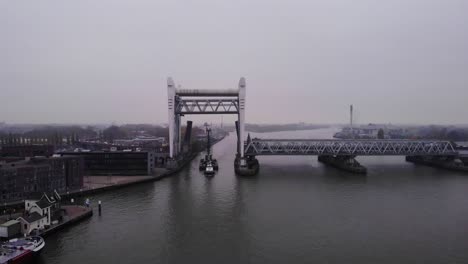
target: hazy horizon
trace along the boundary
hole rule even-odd
[[[67,127],[72,126],[77,126],[84,127],[88,126],[95,127],[107,127],[115,125],[115,126],[136,125],[146,125],[167,127],[169,125],[166,123],[118,123],[114,122],[86,123],[12,123],[4,122],[6,126],[10,127],[35,126]],[[468,127],[468,123],[439,124],[433,123],[422,124],[408,123],[354,123],[353,126],[379,125],[386,125],[406,127],[414,127],[435,126],[448,127],[450,126],[462,128]],[[257,125],[261,126],[278,125],[297,125],[301,123],[308,125],[336,127],[349,126],[349,123],[307,123],[303,122],[287,123],[251,123],[247,122],[246,125]],[[202,126],[207,122],[193,121],[193,124],[197,126]],[[230,123],[223,123],[223,126],[228,127],[233,127],[235,126],[234,122]],[[211,125],[216,126],[220,126],[221,123],[212,122]],[[185,126],[185,120],[192,120],[192,118],[186,118],[182,124],[182,126]],[[0,121],[1,126],[2,121]]]
[[[468,1],[417,0],[373,1],[369,0],[349,1],[207,1],[187,2],[165,1],[89,1],[61,2],[47,1],[4,1],[0,3],[0,33],[3,37],[0,52],[0,122],[15,123],[73,123],[84,124],[167,123],[167,97],[166,78],[170,76],[183,88],[204,89],[235,88],[242,75],[247,81],[246,123],[278,124],[302,122],[317,124],[347,124],[349,119],[349,104],[355,105],[355,121],[359,123],[426,124],[468,124],[468,117],[468,30]],[[219,116],[185,116],[184,120],[221,122]],[[233,122],[234,117],[224,116],[224,123]]]

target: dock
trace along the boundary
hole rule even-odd
[[[64,205],[60,208],[66,211],[66,215],[65,220],[44,230],[41,230],[39,234],[40,236],[45,237],[65,228],[89,218],[94,214],[92,208],[83,206]]]

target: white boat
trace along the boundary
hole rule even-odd
[[[34,259],[34,257],[45,247],[45,242],[43,238],[38,236],[31,236],[33,237],[19,238],[15,238],[1,244],[0,247],[0,264],[16,264],[27,263]]]

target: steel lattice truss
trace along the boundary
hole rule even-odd
[[[409,156],[418,155],[429,156],[452,155],[457,155],[458,153],[449,141],[414,140],[312,140],[304,139],[292,140],[272,139],[268,140],[264,139],[254,139],[246,144],[245,155],[322,155],[345,156],[380,155],[396,155]]]
[[[236,98],[234,99],[182,99],[176,100],[176,114],[239,114],[238,99]]]

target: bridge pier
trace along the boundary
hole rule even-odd
[[[318,161],[338,169],[358,174],[366,174],[367,172],[367,168],[361,165],[355,158],[355,156],[343,156],[323,155],[319,155],[318,157]]]
[[[259,171],[259,163],[255,156],[247,156],[241,157],[241,155],[237,154],[236,153],[236,157],[234,161],[234,167],[236,175],[243,176],[252,176],[256,175]]]
[[[456,156],[406,156],[406,161],[412,163],[441,168],[452,170],[460,171],[464,171],[468,172],[468,159],[462,159]]]
[[[178,168],[179,166],[179,161],[175,158],[168,158],[166,162],[166,169],[170,170],[174,170]]]

